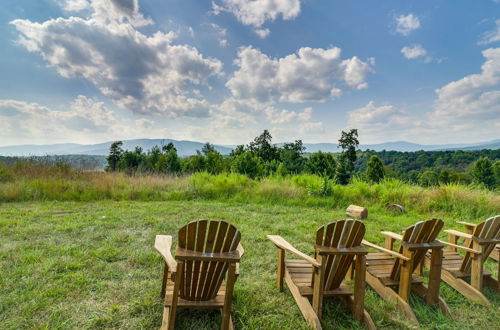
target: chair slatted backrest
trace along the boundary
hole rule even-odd
[[[500,215],[489,218],[476,226],[473,231],[472,236],[482,239],[500,239]],[[464,257],[460,270],[465,273],[470,273],[471,269],[472,261],[472,256],[470,252],[467,252]],[[487,243],[484,247],[484,253],[482,257],[483,263],[485,259],[486,260],[495,247],[497,243]],[[473,249],[473,238],[469,243],[468,247]]]
[[[211,253],[231,252],[237,249],[241,236],[240,232],[232,225],[224,221],[212,220],[201,220],[191,222],[180,229],[178,233],[178,244],[180,248],[198,252]],[[184,265],[183,274],[180,285],[180,297],[187,300],[196,301],[204,301],[212,299],[216,296],[227,271],[229,264],[228,262],[207,261],[195,261],[185,260]]]
[[[403,235],[402,242],[411,243],[431,243],[436,239],[444,224],[442,220],[434,218],[427,220],[418,222],[414,225],[406,228]],[[426,249],[419,249],[414,252],[413,256],[412,273],[424,258],[427,251]],[[391,279],[398,280],[401,272],[402,261],[398,259],[395,262],[391,272]],[[399,254],[404,252],[404,247],[402,243],[399,250]]]
[[[361,221],[350,219],[346,219],[330,223],[318,229],[316,235],[316,245],[320,246],[338,248],[346,248],[355,247],[361,245],[365,232],[365,226]],[[327,255],[324,260],[325,268],[325,281],[324,290],[333,290],[339,287],[345,277],[350,265],[353,261],[354,255]]]

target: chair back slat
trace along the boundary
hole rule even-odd
[[[500,239],[500,215],[489,218],[476,226],[473,231],[472,236],[481,239]],[[464,257],[460,270],[465,273],[470,273],[472,264],[472,254],[469,252],[467,252]],[[483,248],[483,254],[482,258],[483,262],[487,259],[495,247],[497,243],[486,243]],[[468,248],[473,248],[474,239],[468,241]]]
[[[354,247],[360,245],[365,233],[365,226],[361,221],[350,219],[346,219],[330,223],[318,229],[316,235],[316,245],[325,247],[346,248]],[[354,255],[327,255],[323,261],[325,266],[325,279],[324,290],[333,290],[339,287],[345,277],[348,270],[353,260]]]
[[[427,220],[418,222],[414,225],[407,228],[403,233],[402,242],[410,243],[432,243],[437,237],[444,224],[442,220],[434,218]],[[413,254],[412,272],[413,272],[425,256],[428,250],[422,249],[417,249]],[[402,261],[397,258],[391,271],[391,279],[398,280],[401,272]],[[402,243],[399,250],[399,253],[403,253],[405,248]]]
[[[191,222],[180,229],[178,233],[179,247],[198,252],[211,253],[230,252],[236,250],[241,238],[240,232],[233,226],[224,221],[212,220],[200,220]],[[228,268],[228,262],[186,260],[183,264],[184,267],[180,284],[180,291],[179,296],[183,299],[194,301],[203,301],[212,299],[217,295]]]

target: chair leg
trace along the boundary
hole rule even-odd
[[[313,308],[318,318],[321,320],[322,316],[323,300],[325,269],[324,263],[323,261],[324,257],[318,254],[317,260],[321,265],[319,268],[315,267],[313,275],[314,281],[312,303]]]
[[[229,266],[228,272],[227,274],[226,289],[224,301],[224,305],[222,309],[222,315],[221,330],[229,330],[232,326],[231,312],[232,298],[233,290],[236,279],[235,273],[236,269],[235,263],[231,263]]]
[[[161,298],[164,298],[165,296],[167,280],[168,280],[168,267],[166,263],[165,262],[164,267],[163,278],[161,292]]]
[[[363,321],[364,305],[365,288],[366,266],[366,259],[365,255],[357,255],[355,259],[355,266],[354,297],[354,318],[359,321]]]
[[[179,291],[180,289],[180,283],[183,276],[184,262],[180,261],[177,266],[178,271],[175,278],[173,290],[172,295],[172,303],[170,308],[169,309],[165,308],[164,312],[167,311],[169,316],[167,317],[168,323],[168,328],[166,329],[174,329],[175,327],[176,315],[177,304]]]
[[[412,261],[403,261],[401,268],[400,274],[399,285],[398,292],[399,290],[399,295],[403,300],[407,302],[409,300],[410,290],[411,292],[412,278]]]
[[[278,248],[278,267],[277,282],[277,286],[279,290],[279,291],[283,291],[283,280],[285,269],[285,250],[280,248]]]
[[[471,284],[473,287],[479,291],[481,290],[483,283],[483,261],[482,254],[478,255],[473,255],[472,257],[471,268]],[[481,251],[481,253],[484,253],[484,248],[480,245],[475,242],[473,244],[474,249]]]
[[[164,306],[163,316],[162,320],[162,324],[160,328],[160,330],[167,330],[169,329],[170,315],[170,307],[166,306]]]
[[[438,303],[439,297],[439,293],[441,276],[442,256],[443,254],[442,249],[433,249],[430,257],[429,278],[428,291],[425,298],[427,303],[432,305]],[[422,263],[423,266],[423,260]]]

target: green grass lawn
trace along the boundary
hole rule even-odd
[[[101,201],[97,202],[53,202],[7,203],[0,205],[0,329],[32,328],[106,328],[147,329],[160,327],[162,314],[162,302],[159,296],[163,262],[153,247],[155,234],[172,234],[176,242],[176,230],[191,220],[206,218],[223,219],[237,226],[242,234],[242,243],[246,251],[242,260],[241,273],[234,291],[233,317],[236,329],[308,329],[288,289],[281,293],[276,289],[276,249],[266,238],[266,234],[280,234],[302,251],[312,254],[315,230],[321,225],[344,217],[343,210],[333,210],[323,207],[274,206],[267,204],[244,204],[200,201],[128,202]],[[440,293],[448,303],[454,316],[453,321],[427,305],[420,298],[412,296],[411,303],[423,329],[485,329],[498,328],[500,321],[500,295],[483,290],[494,306],[487,308],[470,302],[443,282]],[[366,221],[368,241],[383,243],[379,230],[401,231],[404,227],[433,216],[443,218],[446,228],[459,228],[454,221],[463,220],[477,222],[482,219],[452,218],[444,214],[417,214],[410,207],[406,215],[398,215],[374,206],[369,208],[370,214]],[[380,299],[370,288],[366,290],[366,308],[379,328],[405,329],[414,328],[396,308]],[[220,320],[219,312],[179,310],[178,317],[178,329],[218,329]],[[342,328],[362,328],[338,300],[327,299],[323,323],[325,329]],[[497,276],[498,264],[490,259],[486,267]]]

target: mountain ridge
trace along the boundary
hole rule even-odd
[[[38,145],[32,144],[6,146],[0,147],[0,155],[5,156],[32,156],[55,155],[73,155],[77,154],[90,155],[107,155],[109,151],[109,147],[115,141],[108,141],[103,143],[91,144],[63,143],[55,144]],[[404,141],[398,141],[374,144],[360,144],[358,149],[380,151],[385,150],[390,151],[390,150],[406,152],[410,152],[422,150],[427,151],[452,150],[467,150],[496,149],[500,149],[500,139],[474,143],[431,145],[425,145]],[[145,150],[149,150],[156,145],[160,146],[172,142],[177,149],[179,156],[183,157],[195,154],[197,150],[201,150],[204,143],[195,141],[167,139],[135,139],[131,140],[123,140],[123,148],[127,150],[131,150],[138,146]],[[337,143],[304,143],[307,152],[315,152],[320,150],[324,152],[338,152],[341,150],[337,147]],[[221,145],[213,144],[216,150],[225,155],[229,154],[235,145]],[[285,143],[277,143],[277,145],[282,145]]]

